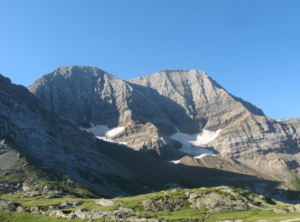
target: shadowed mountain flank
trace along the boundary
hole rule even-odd
[[[207,187],[225,185],[238,187],[250,190],[259,194],[275,197],[283,201],[292,200],[296,200],[300,194],[298,191],[288,191],[284,189],[281,182],[270,179],[262,179],[268,177],[262,174],[255,176],[242,173],[231,172],[214,168],[210,168],[196,164],[192,165],[192,164],[187,165],[183,162],[177,165],[154,158],[149,157],[147,154],[129,149],[127,147],[113,144],[106,144],[106,141],[97,140],[98,149],[97,150],[104,155],[116,161],[133,172],[132,176],[143,184],[144,184],[155,190],[163,190],[172,187],[180,187],[193,188],[206,186]],[[237,163],[235,167],[239,167]],[[210,158],[208,161],[212,161]]]

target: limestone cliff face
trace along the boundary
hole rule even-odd
[[[192,133],[201,132],[204,127],[208,130],[215,130],[223,128],[232,123],[251,114],[264,115],[262,111],[253,105],[231,95],[224,89],[202,71],[192,70],[165,70],[151,75],[130,80],[128,81],[135,87],[145,94],[150,100],[154,102],[164,110],[176,125],[181,132],[193,134]]]
[[[202,146],[212,148],[220,157],[237,159],[242,163],[259,171],[281,175],[287,172],[298,173],[300,161],[299,154],[299,121],[295,120],[288,122],[278,122],[265,116],[262,110],[247,102],[230,94],[202,71],[192,70],[166,70],[150,75],[126,81],[121,80],[99,69],[92,67],[69,66],[60,68],[36,81],[29,89],[46,104],[48,110],[52,110],[65,118],[69,118],[79,124],[87,125],[91,122],[96,125],[106,125],[112,128],[118,126],[126,127],[123,131],[115,135],[113,139],[127,143],[129,147],[139,150],[150,150],[165,159],[176,159],[186,154],[178,150],[182,145],[169,137],[176,132],[176,127],[182,133],[190,134],[201,133],[204,129],[211,131],[222,130],[217,138]]]
[[[176,131],[174,125],[168,116],[162,110],[159,106],[151,101],[140,92],[125,81],[119,79],[112,75],[94,67],[68,66],[59,68],[37,80],[34,84],[28,87],[29,90],[42,100],[48,109],[83,126],[88,127],[90,122],[96,125],[106,125],[110,128],[122,126],[126,129],[112,139],[118,140],[126,143],[134,149],[144,149],[148,143],[147,149],[152,150],[161,150],[166,144],[159,142],[163,139],[160,132],[170,135]],[[174,158],[178,158],[180,155],[176,149],[171,149],[169,153]]]
[[[152,101],[159,105],[170,117],[170,118],[177,126],[180,131],[192,134],[203,129],[212,130],[223,129],[218,137],[207,145],[207,147],[212,147],[217,151],[220,156],[234,158],[255,169],[263,172],[281,175],[288,172],[298,172],[300,160],[299,155],[299,141],[300,135],[298,119],[291,120],[284,122],[278,122],[265,116],[263,112],[251,104],[230,94],[202,71],[190,70],[185,71],[181,70],[166,70],[147,76],[134,79],[129,81],[131,83]],[[161,96],[165,97],[173,101],[175,105],[173,106],[162,101]],[[181,107],[176,109],[176,104]],[[175,113],[173,110],[179,110]]]
[[[49,110],[52,110],[60,115],[73,120],[78,123],[91,121],[94,124],[106,125],[111,128],[120,125],[127,126],[132,121],[139,121],[145,123],[151,120],[151,122],[159,127],[164,128],[164,130],[172,132],[174,128],[168,117],[163,113],[159,107],[152,103],[142,94],[133,88],[126,82],[117,78],[116,77],[97,68],[93,67],[68,66],[57,69],[53,72],[46,75],[39,79],[32,85],[27,88],[42,100]]]
[[[217,139],[209,144],[207,145],[213,147],[218,151],[221,156],[234,158],[238,160],[242,163],[260,172],[263,172],[270,175],[274,175],[275,178],[280,180],[284,179],[288,180],[292,174],[298,174],[300,161],[299,148],[300,147],[299,132],[294,126],[277,122],[267,117],[251,115],[246,118],[225,128]]]

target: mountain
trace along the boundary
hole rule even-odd
[[[36,214],[60,216],[94,217],[95,211],[90,212],[86,209],[79,209],[76,202],[70,202],[55,206],[45,205],[43,201],[54,203],[54,198],[71,198],[76,201],[83,198],[127,196],[136,194],[149,193],[175,187],[192,188],[222,186],[217,188],[202,188],[196,191],[196,196],[186,190],[169,190],[154,194],[154,199],[147,199],[150,195],[138,196],[131,199],[121,198],[131,209],[111,207],[104,214],[101,210],[96,212],[99,217],[121,215],[129,216],[129,212],[139,215],[142,205],[144,210],[168,209],[173,203],[173,197],[183,197],[185,201],[175,206],[174,212],[183,213],[191,207],[210,209],[210,206],[203,205],[208,199],[230,201],[235,206],[239,200],[225,192],[249,196],[244,198],[251,201],[244,206],[243,210],[256,209],[264,202],[268,204],[273,203],[271,199],[252,195],[239,189],[224,186],[235,186],[282,201],[296,203],[300,200],[299,149],[300,119],[289,119],[277,121],[265,116],[262,110],[247,102],[230,94],[202,71],[192,70],[166,70],[147,76],[125,81],[94,67],[67,66],[61,67],[39,79],[27,89],[23,86],[12,84],[10,80],[0,75],[0,195],[4,200],[0,199],[0,211],[19,212],[26,211]],[[287,210],[282,210],[282,205],[274,213],[298,211],[299,205],[292,206]],[[90,199],[81,199],[89,209],[94,209]],[[0,212],[0,217],[4,220],[13,215]],[[177,212],[178,206],[183,207],[183,211]],[[74,211],[64,209],[65,205]],[[160,193],[169,194],[161,197]]]
[[[130,80],[128,81],[141,91],[148,98],[164,110],[176,125],[180,132],[192,134],[201,132],[204,128],[211,131],[215,131],[224,128],[228,125],[237,121],[250,113],[257,115],[264,115],[262,110],[259,109],[251,104],[244,101],[231,95],[217,83],[209,77],[202,71],[191,70],[165,70],[151,75]],[[163,97],[169,98],[174,104],[166,103],[164,102]],[[182,108],[177,112],[173,112],[178,110],[175,104],[179,105]]]
[[[274,181],[266,176],[241,165],[229,158],[221,160],[214,156],[206,156],[192,163],[195,159],[186,157],[185,164],[174,164],[161,159],[152,157],[148,152],[138,152],[125,146],[95,138],[90,131],[81,127],[71,120],[61,116],[46,106],[44,101],[38,98],[24,87],[12,84],[10,80],[0,75],[0,165],[0,194],[14,194],[20,198],[35,197],[51,198],[58,197],[94,197],[99,195],[113,197],[121,195],[129,195],[154,192],[172,187],[180,187],[195,188],[205,186],[217,186],[224,185],[235,186],[250,189],[254,192],[259,192],[263,194],[274,196],[286,201],[297,196],[297,192],[282,190],[280,182]],[[219,165],[226,166],[227,169],[217,169]],[[262,191],[259,184],[267,184]],[[81,120],[80,124],[84,125]]]
[[[288,181],[295,177],[298,178],[299,165],[300,161],[299,148],[300,129],[299,125],[276,121],[264,115],[263,111],[252,104],[230,94],[214,80],[202,71],[192,70],[166,70],[150,75],[126,81],[121,80],[99,69],[92,67],[67,66],[59,68],[39,79],[32,85],[28,89],[43,101],[49,110],[53,111],[66,118],[70,119],[83,127],[87,128],[100,138],[108,141],[122,143],[136,150],[147,152],[164,160],[171,160],[175,163],[179,163],[181,158],[187,155],[199,160],[206,155],[216,155],[224,160],[227,158],[237,160],[241,165],[279,181]],[[217,168],[222,169],[222,165]]]
[[[131,179],[129,174],[124,167],[104,156],[97,151],[96,139],[92,134],[80,129],[78,125],[46,109],[43,102],[22,86],[12,84],[10,80],[0,75],[0,161],[0,189],[2,193],[13,192],[44,190],[52,189],[51,192],[64,187],[70,193],[69,187],[80,187],[79,183],[84,185],[81,193],[89,189],[96,193],[108,196],[113,196],[117,194],[126,195],[131,192],[139,192],[133,180],[132,191],[130,187],[125,190],[121,188],[123,182]],[[119,173],[118,169],[123,169]]]
[[[111,129],[121,126],[125,129],[117,135],[113,135],[112,139],[129,144],[133,149],[141,149],[147,146],[148,149],[155,149],[160,155],[175,158],[182,156],[176,149],[169,149],[173,147],[172,139],[166,137],[167,143],[158,131],[160,130],[169,134],[176,133],[174,125],[167,115],[155,104],[150,101],[139,91],[134,88],[127,82],[119,79],[112,75],[94,67],[85,67],[72,66],[68,67],[61,67],[37,80],[34,84],[27,88],[43,101],[47,109],[59,114],[59,115],[74,121],[83,127],[89,128],[91,123],[96,126],[98,125],[105,126]],[[96,133],[95,136],[104,136],[100,134]],[[165,148],[161,151],[161,147]]]
[[[230,157],[238,160],[245,165],[258,171],[271,175],[280,180],[289,178],[291,172],[298,175],[300,157],[299,152],[300,136],[299,125],[279,122],[266,117],[262,111],[251,104],[230,94],[202,71],[190,70],[166,70],[147,76],[134,79],[129,81],[132,85],[142,92],[145,96],[162,108],[176,125],[180,132],[192,134],[208,131],[220,131],[217,137],[213,140],[204,145],[207,147],[212,147],[222,157]],[[162,101],[160,97],[166,97],[172,100],[175,104],[179,104],[182,109],[180,114],[173,112],[175,108]]]
[[[232,126],[247,123],[250,121],[255,121],[257,126],[258,123],[263,124],[260,128],[261,131],[269,132],[266,125],[276,124],[276,122],[265,116],[262,110],[245,101],[230,94],[223,88],[203,72],[194,70],[166,70],[147,76],[134,79],[128,81],[131,83],[148,97],[152,101],[159,105],[168,115],[176,125],[180,132],[189,134],[198,133],[205,129],[211,131],[223,130],[219,136],[229,133],[228,128]],[[172,112],[175,108],[161,101],[161,96],[169,98],[176,104],[178,104],[183,108],[180,114]],[[286,134],[293,134],[294,132],[286,132]],[[285,128],[283,124],[278,128]],[[228,152],[232,153],[232,150],[225,150]],[[241,130],[240,133],[245,132],[245,130]],[[257,132],[257,129],[252,130]],[[289,131],[289,129],[284,130]]]

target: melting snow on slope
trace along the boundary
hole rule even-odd
[[[212,131],[206,130],[204,129],[202,133],[197,136],[197,140],[194,142],[193,143],[194,145],[199,146],[201,145],[205,145],[217,138],[219,134],[222,130],[220,129],[216,131]]]
[[[198,156],[196,156],[193,158],[200,159],[203,157],[208,155],[215,156],[214,154],[210,154],[204,153],[206,154],[202,154]]]
[[[178,164],[179,163],[181,159],[180,160],[170,161],[173,162],[174,164]]]
[[[202,154],[198,156],[194,156],[195,159],[201,159],[203,157],[208,155],[215,156],[214,154],[213,154],[206,153]],[[181,159],[177,160],[169,161],[171,162],[175,164],[176,164],[180,163]]]
[[[90,131],[96,136],[100,137],[104,136],[108,137],[112,137],[123,131],[126,128],[124,127],[118,127],[111,129],[106,126],[102,125],[98,125],[94,126],[92,123],[92,128],[89,128]]]
[[[127,143],[125,142],[118,142],[114,140],[104,137],[96,136],[96,138],[106,141],[106,142],[115,143],[122,145],[127,145]]]
[[[113,128],[111,129],[106,126],[102,125],[98,125],[94,126],[95,125],[91,123],[92,127],[88,129],[94,134],[94,135],[96,138],[101,139],[108,142],[121,144],[123,145],[127,145],[127,143],[123,142],[116,142],[110,138],[118,134],[124,130],[126,128],[124,127],[119,127]]]
[[[200,147],[201,145],[205,145],[217,138],[217,137],[222,130],[220,129],[214,132],[215,131],[203,130],[202,134],[197,134],[191,135],[182,133],[176,128],[178,132],[169,137],[180,142],[182,145],[181,151],[196,156],[194,157],[199,159],[206,155],[213,155],[213,152],[207,149]]]
[[[112,137],[118,134],[124,130],[126,128],[124,127],[117,127],[112,129],[108,131],[107,131],[105,135],[109,137]]]

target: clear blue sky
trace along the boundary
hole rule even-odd
[[[300,117],[300,0],[294,0],[195,0],[73,0],[18,0],[0,0],[0,73],[10,78],[15,83],[27,86],[33,83],[36,79],[60,66],[67,65],[81,65],[96,66],[125,80],[140,76],[147,75],[163,69],[194,69],[203,70],[231,93],[246,100],[263,109],[266,114],[272,118]]]

